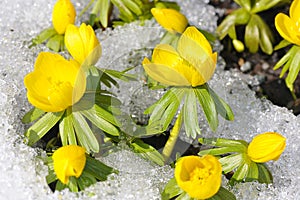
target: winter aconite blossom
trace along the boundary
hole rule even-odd
[[[188,27],[184,32],[179,39],[177,49],[176,49],[169,45],[165,44],[160,44],[156,46],[153,52],[151,63],[146,57],[143,62],[143,66],[148,75],[155,80],[161,83],[166,85],[177,86],[190,86],[195,87],[203,84],[207,82],[212,76],[216,67],[217,53],[212,53],[212,49],[209,43],[202,33],[198,31],[195,27]]]
[[[200,199],[207,199],[215,195],[218,191],[221,185],[221,181],[222,169],[221,165],[217,158],[211,155],[206,155],[202,157],[196,156],[188,156],[180,158],[177,162],[175,168],[175,178],[178,185],[181,189],[188,193],[190,197]]]
[[[289,12],[290,17],[282,13],[277,14],[275,18],[275,25],[277,30],[282,37],[286,40],[292,43],[300,46],[300,0],[294,0],[291,5]]]
[[[98,40],[92,27],[83,23],[79,28],[74,25],[69,25],[67,28],[65,35],[65,44],[69,52],[75,60],[82,64],[89,66],[96,64],[101,55],[101,46]]]
[[[174,32],[183,33],[188,24],[188,21],[186,17],[182,14],[176,10],[167,8],[152,8],[151,11],[152,14],[158,23],[164,28],[170,32]]]
[[[24,81],[25,86],[27,89],[27,96],[30,103],[36,107],[46,112],[57,112],[62,111],[79,101],[83,95],[85,91],[86,87],[86,79],[85,74],[80,68],[79,63],[73,60],[67,60],[58,54],[47,52],[43,52],[38,55],[35,63],[33,71],[25,76]]]
[[[76,15],[76,12],[74,7],[70,0],[58,0],[54,6],[52,14],[52,21],[54,28],[57,32],[59,34],[64,34],[68,25],[70,24],[74,24]]]
[[[272,132],[265,132],[267,133],[260,134],[254,137],[252,141],[250,143],[248,147],[248,155],[251,160],[255,162],[261,163],[270,161],[271,160],[277,160],[283,152],[285,148],[286,144],[286,138],[279,134],[280,133]]]
[[[62,182],[62,183],[67,184],[69,180],[69,177],[74,176],[78,179],[80,177],[82,173],[86,163],[86,159],[85,150],[84,148],[76,145],[67,145],[69,146],[65,146],[61,147],[53,153],[52,157],[54,166],[54,170],[58,179]]]

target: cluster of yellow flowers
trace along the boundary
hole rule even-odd
[[[24,83],[27,90],[27,96],[30,103],[36,107],[46,112],[59,112],[64,110],[78,102],[84,94],[86,89],[86,70],[97,62],[101,55],[101,46],[91,26],[82,23],[79,28],[74,25],[76,15],[74,7],[70,0],[58,0],[53,9],[52,21],[55,29],[59,34],[64,34],[64,40],[66,47],[72,57],[69,61],[59,54],[50,52],[41,52],[37,58],[32,72],[26,75],[24,79]],[[86,160],[85,153],[85,148],[75,145],[69,145],[60,148],[54,152],[53,157],[54,167],[57,177],[62,183],[67,184],[70,176],[74,176],[78,178],[81,174],[84,168]]]
[[[91,26],[83,24],[79,27],[73,25],[75,18],[75,12],[73,6],[69,0],[58,0],[54,7],[53,14],[53,24],[58,33],[64,33],[65,44],[73,59],[67,60],[57,53],[45,52],[41,52],[37,58],[34,67],[34,71],[28,74],[24,79],[24,83],[27,90],[27,96],[30,103],[36,107],[46,112],[58,112],[64,110],[78,102],[84,94],[86,87],[86,81],[85,68],[82,66],[91,66],[97,62],[101,55],[101,46]]]
[[[180,158],[176,163],[175,170],[175,178],[178,185],[181,189],[188,193],[190,197],[200,199],[207,199],[215,195],[219,191],[221,184],[222,166],[217,158],[211,155],[206,155],[202,157],[196,156],[188,156]],[[265,132],[267,133],[260,134],[254,137],[252,141],[249,144],[247,151],[247,156],[254,162],[258,163],[262,163],[267,162],[271,160],[277,160],[280,156],[284,150],[286,145],[286,139],[281,135],[275,132]]]
[[[86,70],[91,66],[96,64],[101,55],[101,46],[92,27],[83,23],[78,28],[74,24],[76,15],[74,7],[69,0],[58,0],[54,7],[52,19],[55,30],[60,34],[64,34],[64,44],[72,57],[69,61],[57,53],[41,52],[36,59],[33,71],[24,77],[24,83],[27,90],[27,96],[30,103],[36,107],[46,112],[60,112],[80,101],[86,91]],[[211,46],[205,37],[196,27],[188,26],[188,22],[184,15],[174,9],[154,8],[150,10],[160,25],[172,33],[181,33],[176,47],[166,44],[159,44],[154,49],[151,61],[146,57],[143,61],[143,66],[148,75],[155,80],[167,86],[187,86],[196,87],[204,84],[211,79],[215,70],[217,59],[217,53],[212,51]],[[181,157],[177,162],[175,169],[175,178],[179,187],[193,198],[206,199],[215,195],[221,187],[222,166],[218,159],[210,154],[202,157],[196,156]],[[86,161],[86,149],[76,145],[68,145],[60,148],[53,153],[52,157],[56,176],[62,183],[67,184],[70,176],[80,177],[85,167]],[[284,137],[277,133],[269,132],[256,136],[248,146],[247,155],[253,162],[260,163],[278,159],[284,150],[286,144]],[[299,33],[300,15],[293,12],[290,19],[282,14],[276,18],[277,24],[289,24],[293,30],[297,29]],[[292,35],[286,29],[282,29],[281,34],[285,35],[286,39],[299,44],[299,34]],[[300,3],[294,3],[291,10],[298,8]]]

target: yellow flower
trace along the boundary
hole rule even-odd
[[[85,91],[86,87],[86,78],[84,72],[80,68],[80,64],[73,60],[68,61],[58,54],[47,52],[41,52],[38,56],[34,66],[34,70],[30,73],[25,76],[24,81],[25,86],[27,89],[27,96],[30,103],[36,107],[46,112],[58,112],[63,110],[79,101],[83,95]]]
[[[286,138],[279,134],[280,133],[272,132],[265,132],[267,133],[260,134],[254,137],[252,141],[250,143],[248,147],[248,155],[251,160],[255,162],[261,163],[266,162],[271,160],[275,160],[279,159],[280,156],[284,150],[286,145]]]
[[[177,162],[175,168],[175,178],[178,185],[181,189],[188,193],[190,197],[200,199],[207,199],[215,195],[218,191],[221,185],[221,180],[222,168],[220,163],[217,158],[211,155],[206,155],[202,157],[196,156],[188,156],[180,158]]]
[[[70,0],[58,0],[54,6],[52,14],[52,21],[54,28],[57,32],[59,34],[64,34],[66,29],[69,24],[74,24],[76,15],[76,12],[74,7]]]
[[[192,86],[194,87],[206,83],[212,76],[216,67],[217,53],[212,53],[211,47],[209,43],[202,33],[198,31],[195,27],[188,27],[184,32],[179,39],[177,49],[176,51],[172,46],[165,44],[160,44],[156,46],[153,52],[152,57],[152,63],[146,57],[143,61],[143,66],[148,75],[155,80],[161,83],[166,85],[179,86]]]
[[[96,64],[101,55],[101,46],[96,36],[94,31],[90,25],[86,26],[83,22],[79,28],[73,25],[69,25],[67,28],[65,35],[65,43],[66,47],[74,59],[80,63],[89,66]]]
[[[58,179],[62,182],[62,183],[67,184],[70,176],[74,176],[78,179],[82,173],[85,166],[86,160],[85,149],[82,147],[75,145],[67,145],[69,146],[64,146],[55,151],[52,156],[54,166],[54,170]]]
[[[275,18],[275,25],[277,30],[282,37],[286,40],[290,42],[300,46],[300,0],[294,0],[291,5],[289,12],[290,17],[282,13],[277,14]]]
[[[188,21],[185,16],[176,10],[172,9],[164,8],[152,8],[151,11],[152,14],[158,23],[164,28],[170,32],[177,32],[181,33],[184,31],[188,24]]]

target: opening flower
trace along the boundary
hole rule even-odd
[[[74,25],[69,25],[67,28],[65,35],[65,43],[66,47],[73,58],[81,64],[86,64],[84,65],[90,66],[96,64],[101,55],[102,49],[101,51],[101,46],[98,40],[92,27],[83,23],[82,23],[80,27],[79,28]]]
[[[282,37],[286,40],[290,42],[300,46],[300,11],[299,13],[300,7],[300,0],[294,0],[291,5],[289,12],[290,17],[282,13],[277,14],[275,18],[275,25],[277,30]]]
[[[63,110],[79,101],[83,95],[85,91],[86,87],[86,79],[85,74],[80,68],[80,64],[73,60],[68,61],[58,54],[47,52],[41,52],[38,56],[34,66],[34,70],[30,73],[25,76],[24,81],[25,86],[27,89],[27,96],[30,103],[36,107],[46,112],[58,112]]]
[[[221,165],[217,158],[211,155],[206,155],[202,157],[196,156],[186,156],[181,158],[176,162],[175,171],[175,178],[178,185],[181,189],[188,193],[190,197],[200,199],[206,199],[211,197],[215,195],[218,191],[221,185],[221,181],[222,169]]]
[[[59,34],[64,34],[68,25],[70,24],[74,24],[76,15],[76,12],[74,7],[70,0],[58,0],[54,6],[52,14],[52,21],[54,28],[57,32]]]
[[[167,8],[152,8],[151,11],[152,14],[158,23],[164,28],[170,32],[177,32],[181,33],[184,31],[188,24],[188,21],[186,17],[182,14],[176,10]]]
[[[75,145],[67,145],[69,146],[64,146],[58,149],[53,153],[52,157],[54,166],[54,170],[57,176],[57,177],[62,183],[67,184],[69,180],[69,177],[74,176],[78,179],[82,173],[85,166],[86,160],[85,149],[82,147]]]
[[[271,160],[277,160],[283,152],[285,148],[286,144],[286,138],[279,134],[280,133],[272,132],[265,132],[267,133],[260,134],[254,137],[252,141],[250,143],[248,147],[248,155],[252,161],[260,163],[267,162]]]
[[[194,27],[188,27],[184,32],[179,39],[177,49],[176,49],[169,45],[165,44],[160,44],[156,46],[153,52],[151,63],[146,57],[143,61],[143,66],[148,75],[155,80],[161,83],[166,85],[179,86],[192,86],[194,87],[205,84],[212,76],[216,67],[217,53],[212,53],[211,47],[209,43],[203,34]]]

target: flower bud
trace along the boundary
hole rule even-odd
[[[81,27],[77,27],[74,25],[69,25],[66,30],[65,37],[65,44],[67,49],[74,59],[82,65],[90,66],[96,64],[101,55],[102,49],[101,51],[101,46],[98,40],[92,27],[83,23],[79,26]]]
[[[52,14],[52,21],[54,28],[57,32],[59,34],[64,34],[68,25],[70,24],[74,24],[76,15],[76,12],[74,7],[70,0],[58,0],[54,6]]]
[[[74,176],[78,179],[82,173],[85,166],[86,160],[85,150],[83,147],[75,145],[67,145],[69,146],[64,146],[55,151],[52,156],[54,166],[54,170],[57,176],[57,177],[62,183],[67,184],[70,176]]]
[[[173,9],[163,8],[152,8],[151,11],[152,14],[156,20],[162,27],[171,32],[176,32],[183,33],[188,24],[188,21],[184,15],[177,11]]]
[[[234,39],[232,41],[233,45],[236,50],[236,51],[241,52],[245,51],[244,50],[244,45],[240,40]]]
[[[255,162],[261,163],[270,161],[271,160],[275,160],[279,159],[280,156],[284,150],[286,145],[286,138],[279,134],[280,133],[272,132],[265,132],[267,133],[260,134],[254,137],[252,141],[250,143],[248,147],[248,155],[251,160]]]

